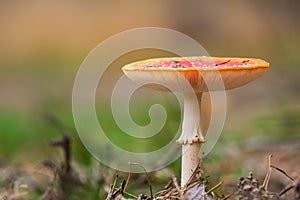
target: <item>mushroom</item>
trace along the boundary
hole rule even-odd
[[[155,58],[136,62],[126,65],[122,68],[123,72],[133,81],[139,83],[152,83],[147,86],[155,90],[168,91],[170,90],[162,85],[167,84],[172,84],[175,91],[182,92],[184,97],[184,107],[182,127],[182,133],[180,137],[176,142],[182,146],[182,158],[181,181],[181,186],[184,187],[188,182],[193,173],[201,163],[201,158],[200,149],[201,143],[205,143],[205,139],[201,131],[199,111],[201,106],[201,98],[203,92],[224,90],[232,89],[246,84],[254,80],[263,74],[269,68],[269,63],[259,59],[251,58],[233,58],[197,56],[199,57],[184,57],[162,58]],[[183,79],[189,83],[192,88],[192,92],[183,86]],[[197,101],[193,101],[196,95]],[[220,86],[220,79],[222,83]]]

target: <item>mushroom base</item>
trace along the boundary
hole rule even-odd
[[[195,170],[200,166],[201,162],[200,148],[201,144],[199,143],[193,143],[195,144],[190,144],[182,145],[182,159],[181,178],[181,187],[183,187],[188,183],[192,176]]]

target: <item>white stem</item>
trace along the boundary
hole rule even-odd
[[[181,187],[185,186],[195,170],[197,169],[197,166],[200,166],[201,159],[200,150],[201,143],[205,142],[201,131],[200,124],[200,110],[202,93],[184,93],[184,111],[182,127],[182,133],[181,137],[177,141],[177,143],[182,144],[182,160],[181,183]]]
[[[202,143],[204,142],[204,138],[201,131],[200,124],[200,112],[202,93],[184,93],[184,110],[182,126],[182,133],[180,137],[177,141],[178,144],[189,144],[198,143],[198,142]]]
[[[200,149],[201,143],[196,143],[192,144],[188,144],[182,145],[182,159],[181,178],[181,187],[183,187],[187,184],[193,173],[197,168],[201,161],[200,154]]]

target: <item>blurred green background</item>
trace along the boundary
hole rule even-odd
[[[227,115],[224,129],[218,144],[205,160],[204,168],[214,181],[224,179],[229,188],[236,178],[253,170],[261,177],[265,174],[267,155],[274,153],[273,162],[290,173],[299,173],[300,159],[298,155],[300,148],[300,86],[299,82],[300,62],[300,1],[294,0],[284,1],[196,1],[83,1],[0,1],[0,70],[0,158],[13,164],[36,163],[45,159],[58,159],[52,148],[47,145],[51,139],[60,137],[64,131],[71,133],[73,141],[72,146],[75,162],[88,167],[93,161],[92,157],[86,152],[77,135],[72,117],[72,87],[77,71],[84,59],[95,46],[112,35],[132,28],[154,26],[173,29],[186,34],[196,40],[213,56],[258,57],[270,62],[270,68],[264,76],[245,86],[227,92]],[[105,98],[105,89],[122,75],[121,67],[128,62],[153,57],[169,56],[167,52],[145,50],[130,53],[113,64],[112,70],[107,72],[107,77],[112,76],[112,82],[107,78],[99,83],[99,94],[104,88],[104,92],[98,95],[97,109],[102,110],[98,120],[104,120],[107,129],[118,133],[112,120],[105,116],[110,116],[107,102],[101,102]],[[132,114],[137,123],[147,124],[147,108],[158,100],[166,106],[171,114],[165,132],[176,130],[180,122],[180,111],[173,95],[153,92],[152,98],[137,102],[138,109],[133,109]],[[172,165],[171,172],[178,174],[181,161],[177,161]],[[133,142],[129,146],[136,150],[146,144]],[[52,117],[58,120],[62,125],[54,124]],[[171,136],[167,134],[159,137],[167,139]],[[157,147],[165,143],[160,142]],[[209,98],[205,95],[207,103]]]

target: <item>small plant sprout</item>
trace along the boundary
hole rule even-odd
[[[269,68],[269,63],[259,59],[249,58],[225,58],[198,56],[200,57],[184,57],[162,58],[158,58],[135,62],[127,65],[122,68],[125,74],[133,81],[139,83],[147,82],[154,84],[149,84],[149,87],[156,90],[169,91],[164,85],[172,85],[175,91],[183,93],[184,105],[182,128],[182,133],[177,143],[182,146],[182,158],[181,181],[181,188],[187,184],[193,173],[201,163],[201,158],[200,149],[201,143],[205,143],[205,139],[201,131],[199,114],[200,112],[202,93],[205,92],[232,89],[246,84],[261,76]],[[188,82],[192,90],[188,90],[184,85],[183,81]],[[220,88],[220,79],[222,83]]]

